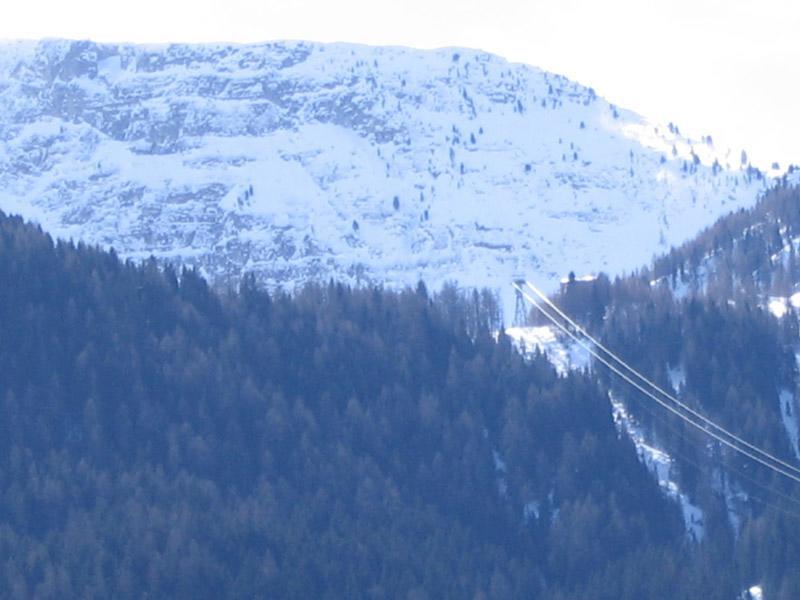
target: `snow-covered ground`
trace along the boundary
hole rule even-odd
[[[510,327],[505,330],[506,334],[524,354],[529,355],[537,349],[543,353],[547,354],[548,358],[562,375],[573,369],[585,369],[591,366],[591,357],[587,350],[565,336],[558,334],[553,326],[539,326],[537,327]]]
[[[494,463],[497,479],[498,492],[501,497],[506,497],[507,495],[508,487],[506,477],[507,467],[505,462],[497,450],[492,450],[493,461]]]
[[[422,277],[432,288],[452,279],[464,286],[485,286],[502,291],[506,314],[513,314],[512,281],[520,272],[550,292],[568,271],[617,273],[639,267],[656,252],[683,241],[726,212],[751,204],[768,182],[741,162],[741,149],[718,148],[708,136],[690,137],[671,124],[658,124],[600,99],[593,90],[556,75],[478,51],[455,49],[424,51],[403,48],[293,42],[241,46],[219,45],[120,46],[53,40],[36,43],[0,43],[0,209],[36,220],[51,234],[114,247],[121,256],[139,259],[149,255],[198,266],[215,281],[228,282],[251,270],[266,284],[290,288],[312,278],[413,286]]]

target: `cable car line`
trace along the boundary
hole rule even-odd
[[[640,404],[642,410],[660,423],[663,428],[678,436],[682,436],[683,442],[697,449],[704,448],[700,439],[692,439],[688,434],[694,430],[680,431],[664,414],[657,411],[641,398],[633,396],[634,400]],[[795,506],[800,510],[800,499],[787,494],[781,490],[758,480],[752,475],[730,464],[722,464],[721,468],[726,470],[749,482],[763,491],[774,495]],[[682,451],[671,448],[668,453],[672,457],[678,457],[685,463],[700,471],[704,470],[703,466]],[[753,499],[766,506],[787,512],[800,519],[800,512],[793,512],[758,497],[748,491],[747,495],[749,499]]]
[[[728,447],[769,469],[791,480],[796,483],[800,483],[800,477],[794,473],[769,462],[745,448],[741,447],[727,438],[709,429],[701,423],[694,420],[663,399],[657,396],[637,382],[596,351],[575,333],[561,323],[556,318],[546,311],[526,292],[514,283],[515,288],[549,320],[557,327],[571,338],[597,360],[625,381],[666,409],[694,427]],[[770,455],[761,449],[762,454]]]
[[[526,285],[551,308],[577,331],[581,335],[588,339],[591,343],[609,356],[617,363],[650,387],[681,408],[722,434],[727,436],[756,453],[766,460],[769,460],[800,477],[800,469],[791,464],[743,439],[699,412],[669,393],[628,364],[621,358],[606,347],[566,314],[543,293],[526,280]]]

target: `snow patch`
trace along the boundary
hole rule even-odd
[[[703,539],[705,530],[703,510],[691,502],[687,495],[682,492],[677,483],[672,477],[672,468],[674,460],[668,453],[647,442],[642,429],[633,417],[627,410],[623,402],[612,393],[609,393],[613,416],[619,432],[627,435],[633,442],[640,460],[656,478],[661,489],[670,497],[677,501],[680,505],[687,533],[693,541],[699,542]]]
[[[788,390],[785,389],[780,391],[779,397],[780,409],[783,424],[790,442],[791,448],[796,458],[800,461],[800,427],[797,416],[797,405],[795,401],[794,394]]]
[[[554,326],[540,326],[536,327],[511,327],[505,330],[506,334],[523,354],[530,356],[536,349],[545,354],[556,368],[560,375],[564,375],[572,369],[582,370],[591,367],[591,356],[587,350],[577,343],[567,337],[558,335]]]
[[[596,280],[598,276],[591,274],[585,275],[575,277],[573,281],[580,282],[592,282]],[[560,284],[567,284],[571,281],[569,277],[565,277],[560,280]]]
[[[673,367],[668,365],[667,372],[671,387],[672,387],[676,394],[685,386],[686,380],[685,372],[681,366]]]
[[[789,297],[773,296],[768,299],[767,308],[776,318],[781,318],[787,314],[790,306],[796,309],[800,308],[800,292],[797,292]]]
[[[535,501],[527,502],[523,507],[523,521],[526,523],[533,519],[538,519],[540,516],[540,510],[539,503]]]
[[[764,600],[765,596],[764,595],[762,586],[758,585],[754,585],[748,589],[743,592],[740,597],[740,600]]]
[[[508,486],[505,477],[507,466],[498,451],[493,449],[492,452],[495,469],[497,476],[497,483],[499,495],[504,498],[507,497]]]
[[[712,473],[712,487],[722,498],[726,506],[729,522],[733,530],[735,536],[738,537],[741,530],[742,520],[741,515],[747,508],[749,497],[747,493],[737,484],[728,477],[725,472],[719,469],[714,469]]]

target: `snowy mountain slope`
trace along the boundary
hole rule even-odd
[[[752,203],[766,182],[739,153],[717,150],[710,139],[688,140],[673,126],[660,127],[598,98],[593,91],[564,78],[480,52],[451,49],[432,51],[333,44],[281,43],[247,46],[109,46],[86,42],[46,41],[0,45],[0,209],[37,220],[49,233],[114,247],[124,257],[141,258],[150,255],[198,266],[215,281],[225,283],[250,270],[268,284],[291,287],[312,277],[411,285],[422,277],[433,287],[447,280],[503,289],[517,272],[551,289],[566,271],[632,270],[669,245],[683,241],[727,211]]]

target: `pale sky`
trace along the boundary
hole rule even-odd
[[[696,136],[711,134],[717,143],[745,149],[761,166],[773,162],[800,164],[800,2],[788,0],[528,0],[305,0],[283,1],[228,0],[7,0],[0,23],[0,39],[55,37],[142,42],[248,42],[287,39],[402,45],[423,48],[462,46],[480,49],[559,73],[593,88],[610,101],[657,120],[676,122],[683,132]]]

